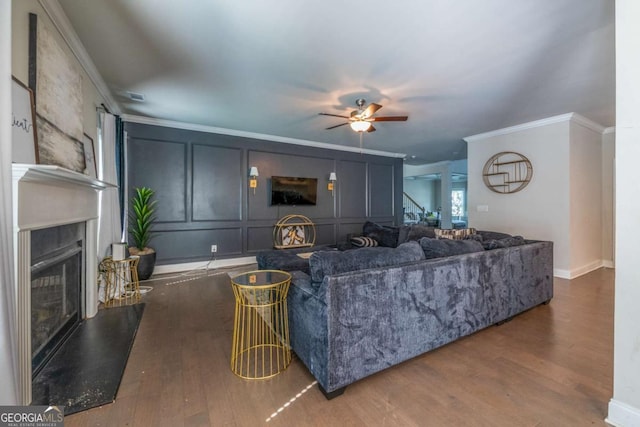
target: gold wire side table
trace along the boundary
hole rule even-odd
[[[287,295],[291,279],[291,275],[287,272],[275,270],[263,270],[244,273],[230,278],[235,298],[235,310],[234,329],[231,356],[231,369],[234,374],[245,379],[264,379],[272,377],[286,369],[291,362],[291,353],[289,341],[288,315],[287,308]]]
[[[101,268],[104,272],[105,286],[105,296],[104,303],[105,307],[111,307],[138,303],[141,298],[137,268],[139,257],[135,256],[121,260],[114,260],[109,256],[104,259],[101,263]]]

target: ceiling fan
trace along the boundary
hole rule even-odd
[[[358,109],[351,112],[350,116],[326,113],[318,113],[320,115],[343,118],[348,120],[347,122],[326,128],[328,130],[343,126],[349,124],[354,131],[359,132],[374,132],[376,129],[371,122],[396,121],[406,121],[409,116],[390,116],[372,117],[382,106],[375,103],[369,104],[365,109],[364,106],[366,101],[360,98],[355,101]]]

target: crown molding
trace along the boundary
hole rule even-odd
[[[80,64],[87,74],[101,96],[109,110],[115,114],[120,114],[121,110],[119,105],[114,99],[110,91],[78,36],[61,6],[57,0],[37,0],[43,8],[61,35]]]
[[[572,112],[526,123],[479,134],[463,138],[466,142],[471,143],[493,137],[545,126],[552,124],[571,121],[586,127],[598,133],[603,134],[606,129],[602,126],[576,113]]]
[[[572,115],[571,120],[583,126],[600,134],[604,134],[605,127],[577,113],[571,113]]]
[[[381,156],[397,158],[405,158],[406,154],[367,149],[361,149],[357,147],[349,147],[332,144],[292,138],[265,134],[222,128],[181,122],[147,117],[134,115],[125,114],[121,116],[123,121],[131,123],[168,127],[178,129],[242,137],[304,146],[332,150],[353,152],[357,153]]]
[[[570,120],[573,113],[569,113],[547,118],[526,123],[479,134],[473,135],[462,139],[469,143],[497,136],[503,135],[544,126],[551,124],[563,122]]]

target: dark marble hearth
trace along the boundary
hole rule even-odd
[[[65,414],[70,414],[113,402],[115,398],[144,309],[143,304],[100,310],[94,318],[83,321],[40,372],[33,381],[32,405],[61,405],[65,407]]]

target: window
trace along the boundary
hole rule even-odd
[[[459,219],[465,215],[465,190],[452,190],[451,194],[452,216]]]

